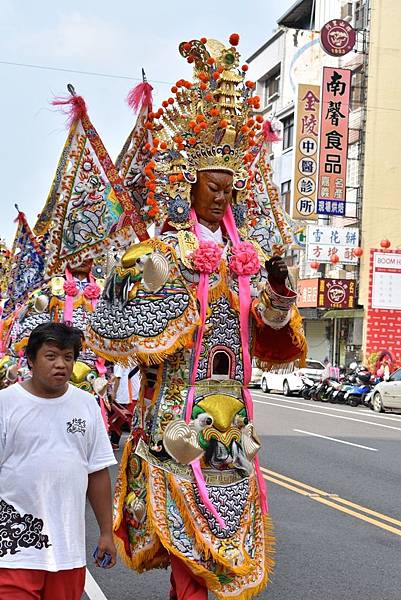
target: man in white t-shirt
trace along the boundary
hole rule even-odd
[[[99,566],[107,558],[109,567],[114,566],[116,553],[112,535],[112,508],[110,479],[107,467],[116,463],[99,409],[94,397],[68,383],[76,359],[80,351],[82,339],[82,331],[64,324],[48,322],[39,326],[31,333],[26,350],[27,358],[33,378],[0,390],[0,600],[80,600],[84,590],[86,557],[85,544],[85,505],[87,496],[94,511],[100,531],[96,561]]]

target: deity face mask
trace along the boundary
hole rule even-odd
[[[231,202],[233,194],[233,177],[230,172],[220,171],[202,171],[197,173],[197,182],[192,186],[191,197],[192,205],[199,219],[206,221],[208,223],[217,224],[221,222],[225,214],[227,207]]]

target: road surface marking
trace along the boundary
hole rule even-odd
[[[322,406],[322,403],[309,403],[301,400],[292,400],[281,396],[276,394],[268,394],[268,395],[257,392],[252,393],[260,398],[268,398],[269,396],[273,396],[273,399],[279,400],[286,403],[291,403],[303,406],[307,406],[321,409],[322,410],[330,410],[343,413],[359,415],[362,419],[363,417],[370,418],[390,420],[395,421],[401,424],[401,414],[398,418],[386,415],[378,414],[372,411],[367,414],[361,413],[361,411],[350,410],[337,408],[330,406]]]
[[[397,535],[401,535],[401,521],[392,517],[388,516],[348,500],[342,498],[332,493],[329,493],[276,472],[262,467],[263,477],[274,483],[317,501],[320,501],[324,498],[332,498],[338,503],[343,504],[359,511],[378,518],[398,526],[400,530],[396,529]],[[358,512],[352,511],[353,516],[360,518],[364,517]],[[340,510],[344,507],[337,507],[336,505],[332,506]],[[372,524],[379,526],[378,521]]]
[[[335,442],[353,446],[364,449],[372,451],[378,451],[378,449],[354,443],[323,435],[306,431],[297,429],[293,429],[293,431],[307,435],[313,436],[316,437],[321,438]]]
[[[107,600],[107,598],[97,583],[88,569],[86,571],[85,592],[90,600]]]
[[[352,417],[348,417],[340,415],[326,413],[315,410],[304,409],[297,406],[286,406],[286,405],[263,401],[254,399],[253,402],[262,404],[275,406],[286,409],[296,410],[309,413],[323,415],[328,417],[346,420],[349,420],[362,423],[369,425],[385,428],[398,431],[401,431],[401,427],[396,427],[380,423],[375,423],[370,421],[366,421],[361,419],[357,419]]]

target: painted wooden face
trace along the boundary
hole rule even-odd
[[[193,185],[191,197],[192,199],[192,205],[198,217],[209,223],[217,224],[221,222],[225,214],[226,210],[232,199],[233,193],[233,177],[232,173],[225,171],[200,171],[197,175],[197,182]]]

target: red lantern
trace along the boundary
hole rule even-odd
[[[316,270],[318,270],[320,265],[320,263],[316,261],[314,261],[310,263],[310,265],[311,269]]]
[[[363,254],[363,249],[360,247],[355,247],[353,251],[354,256],[359,257],[361,257]]]
[[[384,249],[386,249],[390,248],[391,244],[390,240],[386,239],[384,239],[380,242],[380,246]]]
[[[339,261],[340,260],[338,255],[336,254],[332,254],[332,256],[330,258],[330,262],[333,264],[337,264]]]

